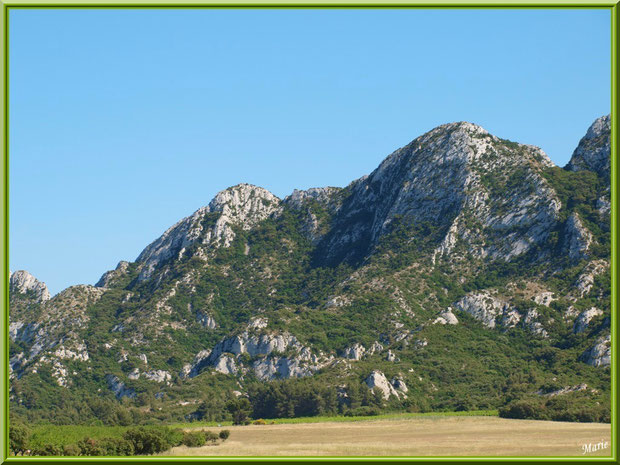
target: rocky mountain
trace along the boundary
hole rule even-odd
[[[20,270],[10,274],[9,283],[9,288],[12,295],[26,295],[34,301],[42,302],[50,299],[50,294],[45,283],[39,281],[27,271]]]
[[[610,137],[611,127],[611,117],[608,115],[599,118],[591,125],[586,134],[580,141],[578,146],[575,150],[569,163],[566,168],[571,171],[578,171],[587,170],[595,172],[605,178],[609,178],[611,161],[610,157],[611,149],[611,141]]]
[[[565,387],[587,385],[575,394],[608,406],[610,366],[610,116],[595,120],[565,168],[556,167],[540,148],[504,140],[469,122],[441,125],[392,153],[372,173],[345,186],[297,190],[282,200],[262,188],[243,183],[222,191],[206,206],[169,228],[132,262],[121,261],[116,269],[105,273],[95,286],[73,286],[51,298],[44,285],[24,271],[10,275],[11,399],[15,411],[31,418],[49,417],[50,413],[66,410],[93,396],[148,411],[156,417],[163,408],[172,417],[182,419],[194,416],[197,404],[261,391],[285,382],[331,389],[340,408],[353,408],[360,386],[376,394],[374,402],[382,408],[418,410],[492,408],[538,392],[573,392]]]

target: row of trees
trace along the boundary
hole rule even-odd
[[[56,443],[36,444],[32,443],[32,435],[29,428],[21,424],[11,425],[9,432],[9,442],[10,452],[14,455],[49,456],[117,456],[150,455],[160,453],[176,446],[185,445],[189,447],[199,447],[209,444],[216,444],[218,440],[225,441],[230,435],[230,430],[222,430],[218,434],[208,431],[184,432],[178,429],[173,429],[166,427],[136,427],[128,429],[119,437],[112,437],[96,438],[86,437],[74,443],[61,445]]]

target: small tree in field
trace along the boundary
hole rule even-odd
[[[243,425],[247,423],[250,414],[252,410],[252,406],[247,398],[239,398],[241,399],[231,400],[227,405],[227,410],[232,414],[232,420],[234,425]]]
[[[230,431],[228,430],[221,430],[219,434],[219,438],[223,441],[225,441],[230,435]]]

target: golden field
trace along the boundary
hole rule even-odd
[[[196,448],[176,447],[161,455],[187,456],[389,456],[611,456],[611,426],[607,424],[558,422],[504,419],[496,417],[478,417],[456,416],[452,417],[424,417],[408,419],[372,420],[353,422],[330,422],[239,426],[225,427],[231,431],[230,439],[219,445]],[[583,445],[590,443],[594,445],[603,441],[609,443],[606,449],[584,453]],[[199,428],[216,432],[223,428]]]

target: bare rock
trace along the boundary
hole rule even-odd
[[[398,393],[382,372],[377,370],[375,370],[366,378],[365,382],[371,390],[377,390],[382,393],[383,398],[387,400],[390,396],[394,396],[399,397]]]
[[[578,334],[586,330],[589,325],[590,321],[594,318],[603,314],[603,311],[597,308],[593,307],[580,313],[576,319],[573,326],[573,333]]]
[[[599,118],[591,125],[586,134],[580,141],[572,156],[570,161],[565,168],[572,171],[591,170],[602,176],[609,178],[610,172],[611,136],[611,117],[608,115]]]
[[[593,236],[585,227],[581,221],[578,214],[575,212],[571,214],[566,222],[564,229],[564,241],[563,248],[570,258],[578,260],[587,257],[589,248],[593,240]]]
[[[482,322],[482,324],[488,328],[494,328],[496,324],[495,322],[496,318],[511,309],[508,303],[494,296],[488,291],[482,291],[469,294],[454,304],[454,307],[458,310],[469,314],[474,318]]]
[[[38,280],[28,272],[24,270],[19,270],[10,274],[9,285],[9,292],[24,294],[31,292],[34,298],[40,302],[46,301],[50,299],[50,294],[45,283]]]
[[[608,335],[599,339],[596,344],[582,354],[580,359],[590,365],[597,367],[608,367],[611,363],[611,340],[610,335]]]

